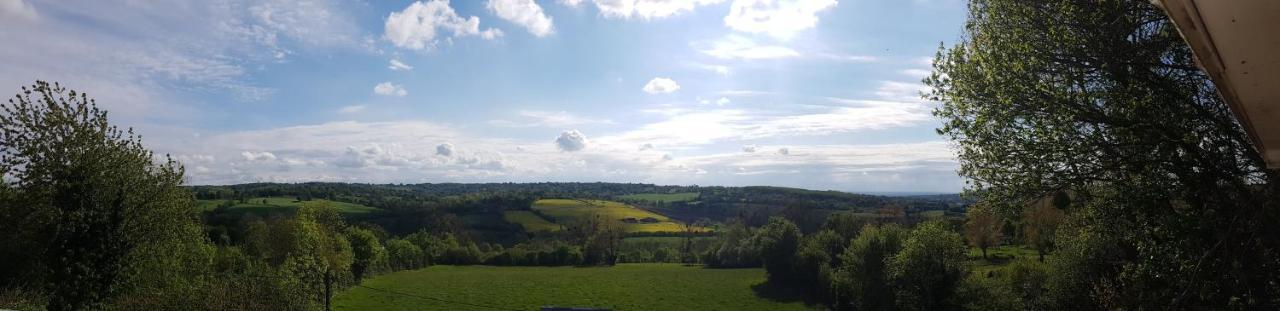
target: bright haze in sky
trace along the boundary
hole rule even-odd
[[[0,0],[0,90],[13,95],[37,79],[55,81],[93,96],[116,124],[135,128],[153,151],[170,154],[185,164],[189,184],[324,181],[381,183],[591,181],[713,185],[765,185],[872,192],[954,192],[963,186],[950,145],[933,131],[941,122],[929,113],[937,104],[919,98],[936,49],[959,38],[966,8],[957,0],[694,0],[284,1],[56,1]]]

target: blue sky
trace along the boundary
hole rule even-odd
[[[916,97],[935,49],[958,38],[966,14],[963,2],[952,0],[882,1],[789,0],[367,1],[56,1],[0,0],[0,84],[13,92],[37,79],[58,81],[96,97],[115,123],[136,128],[151,148],[183,161],[192,184],[220,184],[265,181],[456,182],[602,181],[713,185],[769,185],[870,192],[953,192],[963,187],[948,143],[933,132],[939,122],[928,113],[935,105]]]

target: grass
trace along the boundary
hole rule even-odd
[[[546,220],[531,211],[505,211],[503,217],[505,221],[519,225],[523,227],[526,232],[553,232],[561,230],[561,225]]]
[[[272,213],[283,213],[292,214],[303,202],[296,201],[295,197],[258,197],[247,199],[245,203],[240,203],[237,201],[232,201],[236,204],[231,207],[233,212],[253,213],[261,215],[266,215]],[[325,202],[337,209],[340,213],[353,214],[359,214],[372,212],[377,210],[376,208],[352,203],[323,200],[318,199],[313,201]],[[209,211],[214,209],[227,200],[197,200],[197,208],[203,211]]]
[[[1038,255],[1037,251],[1029,247],[1022,245],[1005,245],[987,249],[988,258],[984,260],[980,248],[972,247],[969,249],[968,256],[972,265],[971,274],[981,275],[985,275],[990,272],[999,270],[1015,260],[1023,259],[1028,260],[1038,260]],[[1051,255],[1046,255],[1046,259],[1050,256]]]
[[[679,232],[683,230],[682,225],[665,216],[617,202],[598,200],[554,199],[542,199],[535,202],[532,208],[561,224],[566,224],[595,215],[599,215],[609,220],[621,223],[626,232],[630,233],[637,232]],[[632,218],[637,219],[652,218],[658,221],[654,223],[622,223],[624,218]]]
[[[700,194],[696,192],[685,192],[683,193],[649,193],[624,195],[617,197],[620,199],[645,201],[657,203],[662,202],[670,203],[671,202],[684,202],[697,200]]]
[[[443,302],[426,298],[485,305],[512,310],[536,310],[543,305],[607,308],[617,310],[802,310],[806,307],[800,302],[781,302],[758,297],[751,287],[764,281],[763,269],[707,269],[676,264],[624,264],[613,267],[503,267],[481,266],[435,266],[418,270],[397,272],[368,279],[360,285],[394,292],[379,291],[363,287],[354,287],[338,294],[334,300],[336,310],[483,310],[487,308]]]

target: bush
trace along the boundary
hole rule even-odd
[[[892,258],[890,269],[891,283],[895,288],[895,297],[900,310],[958,310],[961,302],[956,297],[957,288],[968,272],[966,249],[964,240],[959,234],[948,229],[944,223],[935,221],[922,224],[915,228],[903,244],[901,251]]]

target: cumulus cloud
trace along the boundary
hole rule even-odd
[[[456,13],[450,6],[448,0],[431,0],[426,2],[418,1],[412,3],[402,11],[393,12],[387,17],[384,27],[384,37],[397,47],[415,50],[420,50],[436,46],[438,41],[437,37],[450,34],[454,37],[473,36],[479,36],[485,39],[492,39],[502,35],[501,31],[490,27],[482,32],[479,27],[480,21],[478,17],[472,16],[464,18]]]
[[[748,153],[754,153],[757,151],[758,147],[759,146],[753,145],[746,145],[742,147],[742,151]]]
[[[557,2],[563,5],[569,6],[572,7],[577,7],[582,4],[585,0],[558,0]]]
[[[524,27],[533,35],[539,37],[543,37],[554,33],[553,20],[544,13],[542,8],[532,0],[489,0],[486,6],[495,16]]]
[[[750,33],[764,33],[779,38],[786,39],[792,37],[796,32],[815,27],[819,19],[816,14],[836,6],[837,0],[734,0],[730,7],[730,12],[724,19],[725,25],[735,30]]]
[[[638,150],[641,151],[649,150],[654,148],[654,146],[650,143],[646,143],[642,145],[641,145]]]
[[[780,148],[777,150],[777,154],[782,155],[789,155],[790,153],[789,149],[787,148]]]
[[[240,155],[247,161],[265,161],[276,160],[277,158],[273,153],[265,151],[261,152],[244,151]]]
[[[573,152],[582,150],[587,146],[588,142],[587,138],[583,134],[576,130],[569,130],[561,133],[555,141],[560,150],[568,152]]]
[[[663,77],[656,77],[647,82],[643,88],[643,91],[650,94],[661,94],[671,93],[680,89],[680,86],[674,80]]]
[[[593,0],[594,4],[602,16],[617,18],[629,18],[636,17],[648,20],[649,19],[663,18],[693,11],[696,7],[723,2],[725,0],[680,0],[676,1],[666,0]],[[574,6],[583,1],[563,1],[561,2]]]
[[[455,151],[455,146],[450,143],[445,142],[436,146],[436,155],[444,156],[449,157],[453,155]]]
[[[393,84],[390,82],[383,82],[376,85],[373,90],[375,94],[387,96],[392,96],[403,97],[407,95],[407,91],[403,87],[402,85]]]
[[[394,71],[410,71],[414,67],[404,63],[397,59],[390,59],[388,68]]]
[[[760,45],[753,41],[742,36],[735,35],[731,35],[723,39],[711,43],[709,47],[700,49],[701,53],[714,57],[724,59],[755,60],[793,58],[800,57],[801,53],[788,47],[771,45]]]
[[[668,161],[673,160],[673,157],[669,154],[664,154],[661,159],[664,161]]]
[[[336,112],[343,114],[353,114],[361,112],[365,110],[367,106],[363,105],[353,105],[349,106],[346,106],[341,108]]]

